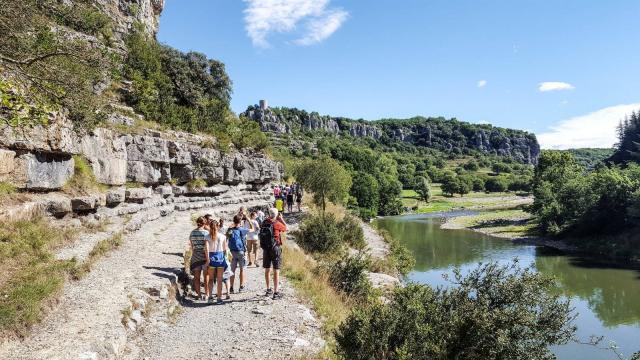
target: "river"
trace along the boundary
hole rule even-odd
[[[469,230],[451,230],[439,228],[443,218],[441,214],[407,215],[377,219],[378,226],[388,231],[408,248],[416,258],[415,268],[408,276],[408,280],[433,286],[449,286],[442,276],[451,273],[456,266],[464,272],[476,267],[478,262],[494,261],[507,264],[517,257],[522,267],[532,265],[538,272],[555,277],[562,292],[568,298],[578,314],[575,323],[577,327],[576,337],[585,342],[592,335],[605,337],[604,345],[614,340],[624,355],[628,357],[635,351],[640,351],[640,271],[621,268],[572,256],[568,256],[548,248],[515,244],[510,241],[485,235]],[[577,359],[583,360],[600,359],[619,359],[613,352],[572,342],[566,345],[554,347],[553,351],[560,360]]]

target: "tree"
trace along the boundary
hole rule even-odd
[[[445,175],[444,176],[441,183],[441,189],[443,193],[449,195],[449,196],[453,196],[453,194],[457,193],[458,187],[458,181],[456,175],[452,173],[449,173]]]
[[[418,195],[420,201],[421,200],[427,202],[430,200],[431,196],[431,185],[429,179],[426,177],[419,177],[415,179],[415,189],[414,189]]]
[[[477,192],[484,191],[485,191],[485,181],[483,178],[479,177],[474,177],[473,180],[473,191],[479,191]]]
[[[516,263],[506,266],[490,263],[479,266],[464,277],[457,270],[452,281],[453,287],[434,289],[428,286],[415,284],[402,288],[397,288],[389,304],[376,304],[369,307],[358,307],[340,326],[336,334],[337,354],[342,359],[519,359],[548,359],[554,357],[548,347],[567,343],[575,331],[572,321],[574,317],[569,302],[556,293],[554,280],[528,269],[520,269]]]
[[[626,164],[629,162],[633,162],[640,163],[640,112],[634,112],[619,123],[618,130],[618,141],[615,146],[615,150],[613,154],[608,160],[616,164]]]
[[[376,215],[378,211],[379,195],[379,186],[378,182],[374,176],[368,173],[357,171],[353,177],[353,182],[350,191],[350,193],[357,201],[358,208],[359,207],[371,210]]]
[[[485,190],[488,192],[503,192],[507,190],[508,188],[508,184],[506,180],[502,177],[490,177],[485,183]]]
[[[91,127],[100,120],[100,109],[106,103],[96,89],[107,83],[115,68],[114,63],[117,57],[108,47],[111,31],[111,20],[88,0],[69,1],[41,0],[28,0],[16,1],[0,0],[0,67],[16,86],[25,90],[27,101],[47,110],[68,109],[68,117],[79,127]],[[33,117],[23,117],[11,112],[16,107],[9,103],[2,103],[2,112],[9,112],[6,125],[13,126],[33,125]],[[79,35],[79,31],[90,36]]]
[[[294,171],[294,176],[305,189],[313,193],[313,200],[316,205],[321,207],[323,215],[326,209],[326,202],[329,201],[336,203],[342,203],[347,199],[352,182],[351,175],[336,161],[326,156],[316,160],[308,160],[299,165]]]
[[[512,172],[512,170],[510,166],[504,163],[498,162],[497,162],[492,165],[492,170],[495,174],[510,173]]]
[[[462,175],[457,178],[457,188],[456,193],[460,194],[462,196],[469,193],[472,190],[473,186],[473,176],[466,175]]]

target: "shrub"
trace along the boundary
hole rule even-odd
[[[474,177],[472,183],[472,187],[473,191],[485,191],[485,181],[483,178],[479,177]]]
[[[515,263],[510,266],[500,266],[494,262],[479,266],[463,278],[458,270],[452,280],[454,287],[434,289],[428,286],[416,284],[397,288],[389,304],[377,304],[356,308],[336,332],[337,356],[346,359],[483,359],[544,359],[553,357],[549,346],[568,343],[575,331],[571,323],[574,316],[567,300],[562,300],[558,293],[553,291],[555,287],[554,280],[528,270],[519,269]]]
[[[472,171],[477,171],[479,168],[479,163],[474,160],[470,160],[470,161],[464,164],[463,167],[465,170]]]
[[[496,174],[507,173],[511,173],[512,171],[511,167],[505,163],[497,162],[492,165],[492,171]]]
[[[505,179],[501,177],[490,177],[485,183],[485,190],[488,192],[503,192],[507,190],[508,186],[506,179]]]
[[[363,231],[358,220],[350,215],[346,215],[338,224],[339,231],[341,232],[344,243],[355,249],[361,250],[365,248],[366,244]]]
[[[336,262],[330,266],[329,273],[329,280],[333,287],[347,295],[352,297],[360,301],[366,301],[372,292],[372,286],[367,277],[366,272],[370,264],[369,258],[361,253],[355,256],[349,256]]]
[[[9,183],[5,182],[0,182],[0,198],[3,198],[11,195],[17,192],[16,187]]]
[[[329,213],[322,215],[315,214],[309,216],[302,224],[300,228],[300,235],[297,239],[298,244],[305,250],[310,252],[325,253],[338,249],[342,249],[344,242],[335,215]]]
[[[198,178],[197,178],[190,181],[186,184],[186,187],[191,191],[201,190],[207,186],[207,184],[205,180]]]

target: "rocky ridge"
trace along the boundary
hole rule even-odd
[[[334,135],[361,138],[368,138],[389,143],[394,141],[407,143],[417,146],[433,148],[447,152],[471,149],[488,154],[511,157],[522,163],[535,164],[540,153],[540,148],[535,135],[522,131],[500,128],[487,125],[470,124],[454,120],[418,118],[403,120],[366,122],[362,120],[354,120],[338,117],[322,116],[315,112],[309,113],[295,109],[280,109],[276,111],[257,107],[250,107],[243,115],[259,124],[262,130],[277,136],[314,132],[321,132]]]

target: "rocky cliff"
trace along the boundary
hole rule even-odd
[[[250,107],[243,115],[259,123],[263,131],[279,135],[287,135],[314,132],[360,138],[372,138],[388,145],[394,142],[401,142],[413,145],[432,148],[447,152],[477,151],[482,153],[510,157],[522,163],[535,164],[541,151],[535,135],[524,131],[500,128],[489,125],[470,124],[453,119],[449,120],[442,118],[421,118],[368,121],[326,116],[295,109],[282,108],[264,109]]]
[[[83,134],[78,134],[63,116],[54,113],[47,126],[18,129],[6,126],[0,130],[0,181],[30,193],[37,192],[44,201],[40,202],[50,214],[60,217],[70,213],[94,212],[102,206],[114,207],[123,202],[142,203],[156,192],[162,198],[183,196],[192,197],[214,197],[229,192],[258,192],[270,182],[281,179],[282,165],[269,159],[262,153],[250,151],[229,151],[224,153],[214,148],[215,139],[209,136],[170,131],[141,130],[132,134],[106,128],[97,128]],[[89,164],[97,182],[105,187],[103,192],[69,195],[59,191],[73,178],[77,158]],[[185,186],[197,178],[199,186]]]

